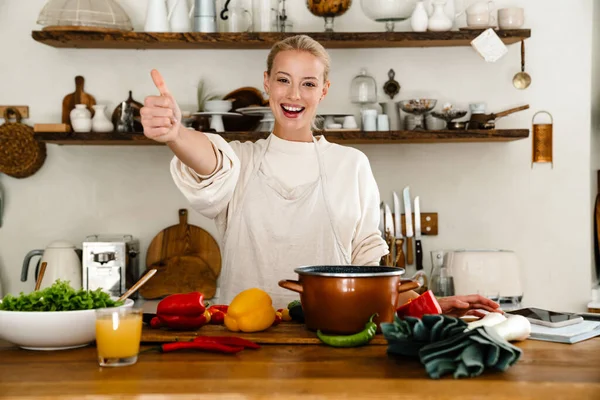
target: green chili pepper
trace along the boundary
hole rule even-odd
[[[317,331],[317,335],[320,340],[326,344],[335,347],[354,347],[367,344],[376,334],[377,325],[373,322],[373,318],[378,315],[377,313],[372,315],[366,324],[364,330],[355,334],[343,336],[331,336],[323,334],[320,330]]]

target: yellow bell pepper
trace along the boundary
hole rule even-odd
[[[275,310],[272,305],[272,300],[266,292],[256,288],[252,288],[241,292],[231,302],[224,320],[224,323],[228,330],[235,332],[241,331],[244,332],[256,332],[265,330],[273,325],[275,318]]]

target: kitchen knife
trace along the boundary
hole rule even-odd
[[[393,192],[394,209],[395,237],[395,247],[396,251],[395,264],[397,267],[404,268],[405,266],[405,256],[403,250],[403,242],[404,242],[402,233],[401,214],[400,201],[398,196],[396,192]]]
[[[416,196],[414,201],[415,215],[415,230],[416,264],[416,270],[418,271],[423,269],[423,265],[422,263],[423,257],[421,241],[421,227],[420,204],[420,197]]]
[[[403,195],[405,212],[406,238],[407,247],[406,256],[406,261],[409,266],[413,263],[413,246],[412,248],[413,240],[412,210],[410,194],[410,190],[408,186],[403,189]]]
[[[390,245],[393,243],[395,235],[394,232],[394,224],[390,207],[385,203],[385,219],[386,241],[389,246],[389,252],[387,266],[392,266],[392,262],[394,259],[394,246]]]

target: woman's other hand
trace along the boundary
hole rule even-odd
[[[453,296],[437,298],[438,302],[442,309],[442,314],[455,317],[460,317],[466,315],[472,315],[484,318],[485,314],[477,310],[484,310],[490,312],[503,312],[500,308],[499,304],[483,296],[474,294],[474,295]]]
[[[145,98],[144,105],[140,110],[141,120],[144,130],[144,135],[151,139],[162,143],[173,142],[179,138],[181,123],[181,113],[180,108],[168,89],[160,73],[156,70],[152,70],[151,74],[153,81],[161,96],[149,96]]]

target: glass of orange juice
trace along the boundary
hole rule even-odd
[[[99,365],[103,367],[123,366],[135,364],[137,360],[140,346],[142,327],[142,309],[120,307],[118,308],[105,308],[96,310],[96,342]]]

